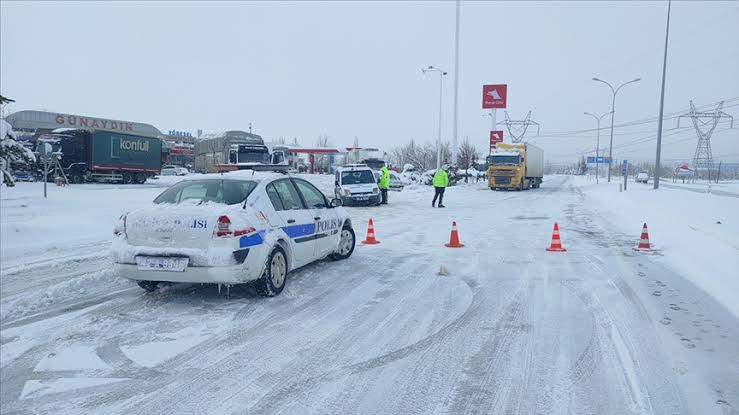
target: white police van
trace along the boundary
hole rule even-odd
[[[345,206],[367,205],[379,205],[381,202],[381,196],[376,177],[373,170],[365,164],[350,164],[336,169],[335,176],[335,192],[336,198],[340,198]]]
[[[255,281],[260,294],[271,296],[279,294],[285,285],[288,272],[322,258],[345,259],[352,255],[355,245],[355,236],[350,219],[338,199],[329,201],[311,182],[284,174],[238,171],[224,174],[208,174],[186,179],[167,189],[156,198],[151,206],[122,215],[115,226],[112,252],[115,273],[120,277],[136,280],[141,287],[149,291],[156,290],[160,282],[215,283],[228,285]]]

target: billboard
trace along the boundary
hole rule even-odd
[[[495,84],[491,85],[483,85],[483,93],[482,108],[485,109],[506,108],[507,100],[507,84]]]
[[[495,148],[497,144],[503,142],[503,131],[501,130],[491,130],[490,133],[489,139],[490,147],[491,150]]]

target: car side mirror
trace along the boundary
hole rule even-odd
[[[330,206],[333,207],[339,207],[343,206],[343,202],[341,199],[337,198],[333,198],[331,201]]]

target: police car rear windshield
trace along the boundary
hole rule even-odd
[[[229,180],[212,179],[208,180],[189,180],[178,183],[161,193],[154,201],[155,204],[191,204],[214,203],[232,205],[240,203],[244,201],[258,184],[253,181]]]
[[[375,179],[373,173],[369,170],[360,170],[356,171],[348,171],[342,172],[341,177],[341,184],[346,185],[355,184],[359,184],[374,183]]]

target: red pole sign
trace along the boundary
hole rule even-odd
[[[482,108],[485,109],[506,108],[507,100],[507,84],[496,84],[492,85],[483,85],[483,93]]]
[[[490,144],[490,150],[496,148],[497,143],[499,143],[503,142],[503,132],[502,130],[499,130],[495,131],[490,131],[490,136],[489,140]]]

